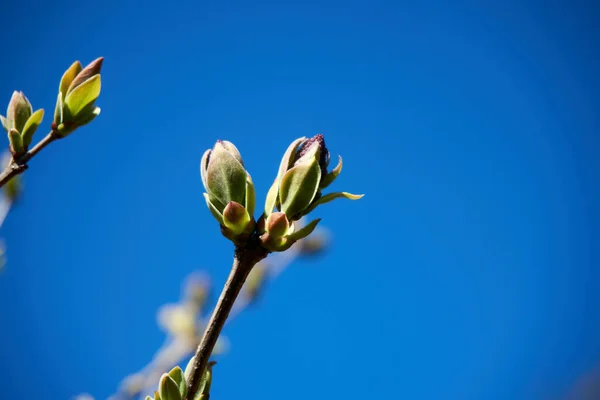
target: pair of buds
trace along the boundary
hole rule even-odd
[[[59,86],[59,91],[55,109],[54,120],[52,124],[52,131],[59,137],[65,137],[79,127],[91,122],[100,112],[100,108],[94,105],[100,93],[101,87],[101,79],[100,74],[103,58],[98,58],[84,68],[79,61],[75,62],[62,76]],[[39,109],[34,112],[31,104],[23,92],[15,91],[12,96],[7,109],[6,117],[0,116],[0,122],[8,135],[10,146],[10,150],[14,158],[20,158],[28,151],[34,134],[41,123],[44,116],[44,109]]]
[[[322,190],[328,187],[340,173],[342,168],[341,156],[336,167],[328,172],[330,154],[326,147],[323,135],[319,134],[312,138],[301,137],[290,144],[281,161],[278,174],[267,195],[262,216],[256,221],[253,216],[256,203],[254,185],[249,173],[245,169],[240,152],[231,142],[218,141],[212,150],[207,150],[202,158],[201,165],[202,182],[207,192],[204,195],[209,209],[220,225],[223,235],[238,245],[243,245],[253,233],[257,233],[264,248],[271,252],[287,250],[291,245],[309,235],[316,227],[320,220],[316,219],[310,222],[302,228],[298,228],[296,222],[320,205],[338,198],[359,199],[363,195],[356,195],[345,192],[335,192],[323,195]]]

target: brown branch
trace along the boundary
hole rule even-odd
[[[231,271],[208,323],[201,341],[196,351],[193,367],[189,378],[187,394],[184,400],[193,400],[195,396],[203,374],[218,338],[239,293],[248,275],[256,263],[263,259],[267,254],[265,250],[258,246],[247,246],[245,247],[236,247],[234,255],[234,261]]]
[[[51,132],[25,154],[17,159],[13,158],[9,164],[0,174],[0,188],[2,187],[14,177],[22,173],[28,169],[27,162],[31,159],[45,147],[54,141],[59,138],[53,129]]]

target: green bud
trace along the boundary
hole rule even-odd
[[[323,134],[319,134],[309,139],[303,137],[296,140],[289,146],[281,161],[278,176],[268,192],[265,207],[265,216],[269,217],[275,208],[284,213],[290,221],[297,221],[319,205],[340,197],[351,199],[358,199],[363,195],[354,195],[344,192],[323,196],[321,190],[329,186],[337,177],[340,173],[342,168],[342,160],[340,156],[338,164],[331,172],[327,171],[330,159],[330,155],[325,143]]]
[[[167,374],[163,374],[161,377],[158,390],[161,400],[181,400],[182,398],[177,383]]]
[[[272,252],[281,252],[287,250],[294,244],[300,240],[305,238],[312,233],[320,221],[320,219],[315,219],[305,226],[297,230],[295,226],[296,222],[292,222],[284,235],[277,235],[282,227],[278,225],[272,233],[268,231],[269,224],[267,222],[267,231],[260,236],[260,239],[262,246]],[[271,216],[281,214],[286,215],[282,213],[273,213]],[[276,224],[284,225],[281,222],[277,221]],[[278,221],[281,217],[276,217]]]
[[[33,113],[31,104],[22,92],[15,91],[12,96],[7,109],[7,117],[0,116],[0,121],[3,127],[8,134],[11,152],[15,157],[19,157],[26,153],[31,142],[33,135],[41,123],[44,113],[44,109],[40,109]]]
[[[84,68],[79,71],[71,82],[65,94],[67,96],[79,86],[92,77],[100,74],[103,61],[103,57],[100,57],[90,63]]]
[[[222,232],[226,237],[235,242],[245,240],[253,230],[254,224],[253,214],[255,206],[255,189],[251,177],[245,169],[240,152],[230,141],[217,141],[213,149],[205,152],[202,158],[200,168],[203,185],[206,191],[204,195],[209,210],[222,227]]]
[[[95,102],[100,95],[101,87],[101,79],[100,72],[104,58],[98,58],[84,68],[81,65],[77,60],[63,75],[60,82],[54,117],[55,130],[59,136],[64,137],[71,133],[78,128],[90,122],[100,114],[100,108],[95,106]]]
[[[263,247],[270,251],[281,251],[282,248],[288,248],[287,243],[288,241],[287,236],[295,230],[292,222],[291,224],[284,212],[275,212],[267,217],[266,221],[262,217],[259,226],[259,230],[264,232],[260,237],[261,242]]]
[[[240,204],[233,201],[230,201],[223,211],[223,225],[229,229],[234,235],[238,235],[244,232],[247,228],[247,227],[251,222],[251,218],[246,209]]]
[[[101,88],[101,79],[100,75],[94,75],[72,90],[64,99],[64,111],[70,118],[69,120],[74,122],[82,116],[81,112],[92,105],[99,96]]]
[[[319,188],[321,176],[321,169],[318,162],[319,148],[317,144],[311,146],[310,152],[306,153],[294,166],[287,171],[280,181],[279,190],[280,209],[292,220],[299,220],[303,214],[303,211],[307,209],[315,197]]]
[[[211,200],[221,212],[229,202],[233,201],[245,205],[246,179],[247,173],[242,163],[237,150],[234,145],[229,142],[222,141],[218,141],[212,150],[207,151],[203,157],[201,170],[202,178],[205,188]]]
[[[31,115],[32,113],[32,107],[29,101],[25,96],[23,92],[14,91],[8,106],[7,111],[7,115],[6,117],[9,122],[10,129],[16,129],[20,133],[21,133],[25,124]]]
[[[285,236],[288,232],[290,228],[290,224],[287,217],[286,217],[285,213],[280,212],[276,212],[272,214],[267,218],[267,232],[273,237],[281,237]]]

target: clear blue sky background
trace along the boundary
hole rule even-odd
[[[9,263],[0,280],[0,388],[4,399],[66,399],[85,391],[101,399],[114,392],[120,380],[146,363],[164,338],[154,322],[158,306],[178,299],[182,279],[193,270],[206,269],[220,286],[230,267],[231,248],[205,207],[199,173],[199,157],[218,139],[232,140],[240,149],[262,199],[290,140],[323,131],[333,154],[344,156],[344,171],[332,189],[367,193],[361,202],[338,201],[315,212],[335,235],[332,250],[314,263],[298,263],[271,286],[263,302],[226,329],[233,347],[217,366],[213,399],[559,399],[578,378],[600,362],[600,190],[598,8],[593,2],[463,1],[178,2],[109,0],[101,2],[48,2],[14,1],[3,4],[0,102],[4,110],[13,89],[24,90],[35,107],[45,107],[49,124],[60,75],[76,58],[85,63],[104,55],[102,114],[95,122],[37,156],[26,175],[26,194],[0,231],[7,240]]]

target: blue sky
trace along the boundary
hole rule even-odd
[[[102,2],[8,2],[0,19],[4,31],[0,105],[4,109],[14,89],[23,90],[35,106],[46,108],[48,125],[61,73],[77,58],[85,63],[104,55],[102,115],[91,124],[40,153],[26,173],[26,194],[0,229],[8,247],[9,264],[0,279],[0,383],[5,398],[66,399],[86,391],[101,399],[113,393],[122,377],[144,366],[163,339],[154,314],[160,305],[178,300],[182,279],[193,270],[207,270],[219,286],[228,274],[232,250],[204,205],[199,170],[200,156],[218,139],[229,139],[239,147],[262,201],[287,145],[297,137],[323,132],[332,153],[344,156],[344,171],[331,189],[367,194],[360,202],[338,201],[315,211],[335,237],[329,253],[316,261],[298,263],[273,283],[263,301],[226,328],[233,347],[215,368],[214,399],[315,399],[407,398],[414,399],[560,399],[580,376],[600,363],[599,256],[600,234],[599,88],[598,9],[592,2],[469,1],[177,2],[106,1]]]

